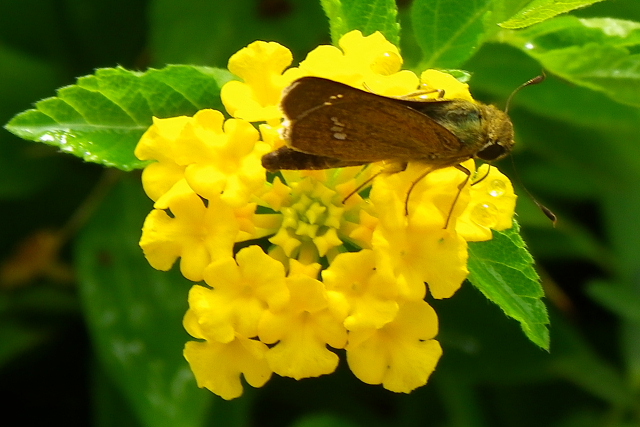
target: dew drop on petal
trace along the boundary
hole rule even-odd
[[[387,76],[398,72],[402,64],[402,59],[397,53],[393,52],[384,52],[372,60],[371,66],[371,70],[382,75]]]
[[[491,182],[488,187],[488,194],[494,197],[500,197],[505,194],[506,190],[506,185],[503,180],[498,180],[496,179]]]
[[[489,203],[481,203],[476,205],[473,209],[471,213],[471,217],[472,221],[481,226],[492,228],[497,224],[498,209],[493,205]]]

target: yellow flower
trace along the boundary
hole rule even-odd
[[[177,163],[180,136],[184,129],[193,119],[188,117],[181,116],[167,119],[152,118],[154,123],[143,135],[136,148],[134,154],[141,160],[156,160],[143,170],[142,179],[144,189],[146,193],[152,200],[157,201],[172,188],[174,184],[184,178],[184,172],[186,165]]]
[[[259,336],[262,342],[275,345],[267,351],[265,356],[271,369],[277,374],[298,379],[318,376],[331,373],[336,369],[339,360],[336,354],[327,349],[327,345],[336,348],[343,348],[346,343],[347,332],[342,324],[342,319],[329,309],[327,294],[322,283],[303,272],[298,271],[302,269],[293,259],[291,272],[287,278],[287,285],[291,295],[290,304],[279,310],[269,310],[261,319]]]
[[[168,198],[173,185],[184,177],[194,191],[206,199],[220,195],[226,201],[236,207],[244,206],[249,200],[249,195],[264,185],[264,170],[261,166],[261,156],[270,150],[269,145],[259,141],[259,134],[251,124],[243,120],[233,119],[225,121],[221,112],[213,110],[200,110],[193,118],[183,117],[164,119],[154,119],[154,124],[143,136],[135,151],[136,156],[142,160],[157,160],[143,171],[143,184],[148,195],[158,203],[156,207],[164,208],[168,204],[161,197]]]
[[[327,269],[323,271],[322,278],[328,292],[332,308],[337,313],[346,313],[344,324],[349,331],[374,328],[380,328],[394,319],[398,311],[398,292],[396,279],[391,271],[380,268],[376,264],[373,252],[367,249],[357,252],[339,254]]]
[[[184,351],[184,355],[191,367],[199,387],[205,388],[227,400],[239,397],[243,391],[240,375],[244,377],[247,383],[254,387],[262,387],[270,378],[272,372],[269,368],[264,357],[269,348],[260,341],[239,337],[233,341],[225,344],[214,341],[199,342],[193,341],[187,342]],[[185,327],[192,335],[194,334],[185,322]]]
[[[190,308],[199,320],[200,328],[207,331],[207,336],[222,342],[231,342],[235,336],[253,337],[258,334],[258,323],[268,308],[281,308],[288,303],[289,295],[284,278],[285,271],[282,264],[268,256],[257,246],[251,246],[240,250],[234,259],[230,256],[212,263],[204,270],[204,280],[212,289],[196,286],[192,288],[189,298]]]
[[[229,61],[228,67],[231,72],[245,81],[230,81],[222,88],[221,97],[226,109],[232,116],[250,121],[269,121],[281,118],[281,114],[278,107],[282,90],[293,81],[282,76],[282,71],[292,63],[292,53],[286,48],[274,42],[256,41],[232,56]]]
[[[194,337],[204,341],[199,342],[189,341],[185,348],[185,355],[200,387],[204,387],[226,399],[234,399],[242,394],[240,374],[244,375],[247,382],[254,387],[261,387],[270,377],[272,371],[265,357],[269,349],[263,342],[253,339],[258,333],[258,323],[269,308],[280,309],[289,301],[289,291],[285,283],[284,266],[267,255],[257,246],[251,246],[238,252],[235,260],[231,257],[221,259],[209,265],[205,272],[205,279],[210,288],[196,285],[191,289],[189,297],[190,308],[184,319],[185,328]]]
[[[424,301],[415,301],[402,304],[395,319],[380,329],[366,329],[350,332],[347,350],[347,360],[352,371],[359,379],[368,384],[381,384],[390,391],[407,393],[425,384],[433,371],[442,353],[440,345],[434,338],[438,330],[438,321],[434,310]]]
[[[402,172],[390,173],[384,163],[330,170],[265,172],[260,157],[284,144],[280,106],[281,91],[301,76],[321,76],[385,96],[436,97],[471,99],[467,86],[445,73],[427,69],[420,77],[402,67],[400,52],[378,32],[366,37],[356,30],[341,38],[339,47],[319,46],[294,68],[290,51],[276,43],[254,42],[231,57],[228,68],[240,78],[223,86],[220,98],[233,118],[225,121],[221,112],[206,109],[189,118],[156,119],[135,150],[140,159],[153,160],[142,175],[146,193],[156,202],[145,223],[140,243],[152,267],[167,271],[179,257],[183,276],[206,284],[192,287],[183,326],[197,341],[188,342],[184,353],[200,385],[229,400],[242,394],[241,375],[253,387],[261,387],[273,373],[298,379],[333,373],[340,359],[332,349],[345,348],[350,369],[362,381],[404,394],[426,383],[443,352],[437,340],[438,321],[434,310],[423,300],[428,292],[434,298],[450,298],[467,278],[467,242],[491,239],[492,231],[510,228],[516,199],[510,182],[495,168],[482,167],[476,172],[474,160],[464,162],[470,177],[455,168],[431,170],[429,165],[411,162]],[[237,251],[236,243],[250,240],[260,243]]]
[[[279,107],[281,93],[283,89],[295,80],[304,76],[314,76],[327,78],[380,94],[392,96],[407,94],[416,91],[420,80],[413,72],[401,69],[402,59],[396,46],[387,41],[381,33],[377,32],[364,38],[360,31],[353,31],[344,35],[339,42],[340,48],[328,45],[320,46],[309,53],[297,68],[290,68],[282,72],[292,61],[292,55],[288,49],[276,43],[257,41],[236,53],[230,58],[228,66],[230,71],[240,77],[243,81],[230,81],[222,88],[221,97],[226,109],[232,116],[250,121],[265,121],[272,124],[282,117]]]
[[[465,180],[465,175],[453,167],[433,171],[419,181],[410,194],[407,216],[404,208],[409,187],[424,171],[425,165],[410,164],[406,171],[382,177],[375,184],[371,193],[371,199],[378,213],[379,223],[372,236],[372,245],[380,263],[392,269],[397,276],[401,295],[408,300],[418,300],[424,298],[426,290],[424,283],[428,284],[429,292],[436,298],[448,298],[460,287],[468,273],[466,265],[467,257],[467,243],[455,230],[456,219],[469,201],[469,184],[463,188],[458,196],[458,186]],[[467,161],[464,165],[473,170],[473,161]]]
[[[213,261],[220,258],[231,257],[233,246],[239,234],[239,227],[232,208],[223,202],[220,197],[209,199],[207,207],[200,197],[187,186],[186,181],[182,180],[174,186],[173,195],[168,204],[171,215],[161,209],[154,209],[145,220],[140,244],[148,261],[154,268],[165,271],[169,270],[179,256],[181,257],[180,270],[187,279],[194,281],[202,281],[204,269]]]
[[[365,207],[365,201],[355,193],[344,203],[345,198],[370,176],[368,170],[360,167],[347,168],[309,172],[305,171],[281,171],[287,185],[278,178],[274,180],[273,189],[261,197],[265,205],[282,214],[282,220],[270,242],[282,248],[287,258],[302,258],[314,261],[325,256],[331,258],[344,249],[345,243],[352,243],[364,246],[369,244],[350,234],[356,229],[361,218],[359,214]]]
[[[421,85],[424,90],[437,90],[446,88],[443,98],[446,99],[463,99],[469,101],[474,101],[469,92],[468,85],[459,81],[449,74],[440,72],[436,70],[425,70],[421,75]]]
[[[456,231],[462,235],[466,241],[486,241],[492,238],[492,230],[502,231],[512,227],[512,219],[517,197],[514,193],[512,183],[498,169],[485,164],[480,167],[476,175],[478,180],[472,185],[470,191],[471,201],[456,223]]]
[[[339,48],[332,46],[320,46],[309,53],[306,59],[300,63],[299,68],[291,68],[283,74],[290,77],[294,80],[304,76],[314,76],[327,78],[356,87],[370,90],[375,93],[391,96],[400,95],[415,91],[419,82],[417,76],[409,70],[401,70],[402,59],[396,46],[386,40],[381,33],[376,32],[364,38],[361,32],[356,30],[346,34],[339,40]]]

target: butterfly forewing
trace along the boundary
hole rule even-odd
[[[365,163],[387,160],[407,161],[412,160],[431,160],[439,158],[456,159],[464,150],[459,139],[448,130],[422,113],[395,100],[364,91],[333,81],[312,77],[305,77],[295,82],[284,95],[281,106],[289,122],[286,137],[294,149],[311,154]]]

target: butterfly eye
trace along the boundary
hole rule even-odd
[[[503,146],[495,142],[486,145],[486,146],[476,153],[476,157],[483,160],[487,161],[491,161],[496,160],[506,155],[507,151]]]

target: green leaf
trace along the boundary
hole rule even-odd
[[[559,14],[580,8],[585,7],[604,0],[534,0],[518,12],[508,20],[499,24],[502,28],[513,29],[524,28],[540,22],[545,21]]]
[[[189,338],[182,326],[182,318],[187,308],[187,296],[190,285],[176,270],[168,273],[154,270],[146,262],[138,245],[142,221],[152,207],[133,175],[126,175],[112,191],[92,220],[83,230],[74,249],[81,296],[89,331],[100,363],[143,425],[151,427],[193,427],[202,425],[211,395],[207,392],[199,389],[182,354],[184,344]]]
[[[337,45],[340,38],[346,33],[353,30],[360,30],[365,37],[379,30],[389,41],[398,47],[400,40],[400,27],[397,21],[397,10],[395,0],[321,0],[321,4],[330,22],[330,31],[333,44]]]
[[[95,74],[79,78],[77,84],[59,89],[57,97],[47,98],[37,103],[35,108],[16,115],[6,126],[9,131],[22,138],[59,147],[63,151],[73,154],[87,161],[128,170],[144,167],[146,163],[135,158],[133,151],[139,139],[152,122],[152,117],[167,117],[194,114],[198,109],[209,108],[222,109],[219,94],[221,86],[232,78],[231,74],[224,70],[201,67],[175,65],[159,70],[151,69],[143,73],[117,68],[98,69]]]
[[[640,23],[616,19],[605,18],[580,19],[570,16],[566,16],[553,19],[524,30],[501,32],[499,39],[520,49],[528,55],[537,60],[549,71],[570,82],[602,92],[619,103],[640,107],[640,54],[634,53],[640,45]]]
[[[518,93],[512,100],[511,109],[516,114],[520,105],[540,116],[592,129],[597,128],[610,135],[614,130],[635,131],[640,117],[640,109],[620,104],[609,98],[603,93],[569,84],[565,81],[553,75],[548,75],[546,80],[541,84],[530,87]],[[507,45],[491,43],[484,46],[466,65],[473,75],[470,85],[472,93],[485,95],[485,100],[495,100],[502,106],[510,94],[515,88],[540,72],[540,67],[534,59],[526,56],[524,52]],[[526,126],[526,122],[517,123],[515,120],[517,142],[519,139],[519,128]],[[534,133],[540,131],[540,125],[532,126]],[[508,73],[505,73],[505,64],[509,64]],[[487,94],[492,95],[486,99]],[[575,147],[571,147],[575,153]]]
[[[412,21],[417,41],[423,52],[423,58],[420,64],[419,69],[434,68],[456,68],[473,55],[480,45],[485,35],[485,21],[489,17],[493,2],[489,0],[481,0],[470,2],[466,0],[415,0],[412,6]]]
[[[528,338],[537,345],[545,349],[549,350],[549,334],[546,326],[549,322],[547,311],[541,299],[544,295],[539,278],[533,267],[533,260],[519,234],[519,225],[514,221],[514,226],[510,229],[503,232],[494,232],[494,237],[491,241],[469,243],[469,280],[477,288],[490,300],[495,303],[509,316],[519,321],[523,330]]]

